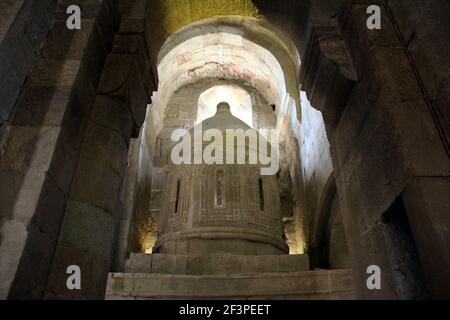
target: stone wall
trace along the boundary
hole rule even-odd
[[[158,215],[151,210],[157,208],[159,213],[159,203],[153,198],[156,191],[154,185],[158,182],[154,180],[155,173],[155,169],[153,165],[153,154],[150,150],[146,138],[149,124],[145,122],[141,130],[140,137],[133,142],[127,169],[128,167],[129,175],[122,191],[127,193],[129,197],[124,204],[124,216],[127,216],[125,221],[123,216],[117,240],[117,248],[122,248],[115,253],[117,261],[121,262],[115,266],[115,270],[123,270],[125,261],[131,252],[150,252],[155,241],[155,234],[157,230],[156,222]]]
[[[324,10],[324,3],[315,3],[313,9],[314,21],[304,44],[303,56],[302,85],[314,107],[322,111],[331,145],[331,153],[346,233],[351,253],[357,296],[363,298],[413,299],[426,297],[428,288],[433,297],[448,297],[449,278],[448,232],[443,231],[450,223],[444,212],[448,212],[448,201],[441,196],[444,189],[448,189],[448,155],[442,133],[442,127],[436,119],[437,108],[448,96],[446,92],[448,72],[446,68],[448,61],[446,51],[449,45],[441,31],[448,28],[448,2],[435,0],[429,3],[412,5],[410,1],[400,1],[392,6],[393,12],[382,4],[382,30],[369,30],[366,25],[368,3],[344,3],[340,10]],[[373,264],[380,266],[383,273],[381,290],[368,290],[365,284],[367,267]],[[398,201],[403,202],[408,217],[397,220],[397,228],[392,228],[391,207]],[[445,43],[442,48],[434,49],[427,47],[427,43]],[[426,280],[425,286],[416,271],[422,267]],[[411,261],[410,254],[418,254],[420,260]]]
[[[126,180],[128,154],[130,139],[136,137],[144,121],[150,92],[154,89],[151,79],[147,53],[144,43],[142,26],[143,10],[139,20],[133,7],[143,2],[127,2],[128,6],[123,3],[119,7],[113,6],[108,14],[112,27],[118,27],[111,42],[112,47],[105,61],[92,112],[89,119],[74,177],[73,183],[62,223],[61,230],[53,260],[45,297],[49,299],[62,299],[79,298],[100,299],[104,297],[107,275],[113,263],[114,249],[117,227],[125,212],[122,194],[123,186]],[[65,285],[66,267],[76,263],[84,272],[82,289],[76,292],[68,290]]]
[[[86,125],[86,118],[89,116],[103,63],[112,41],[113,28],[110,1],[97,1],[85,6],[81,4],[83,12],[82,30],[75,32],[68,30],[66,26],[66,5],[61,1],[56,9],[55,18],[39,57],[33,64],[17,103],[16,111],[6,127],[1,141],[0,170],[1,189],[0,196],[1,216],[0,269],[1,297],[17,299],[26,298],[42,298],[44,293],[65,207],[71,187],[73,175]],[[49,4],[53,1],[34,1],[42,4]],[[23,61],[20,55],[15,54],[16,61]],[[33,16],[36,20],[40,15],[33,12]],[[45,8],[46,15],[51,12],[50,8]],[[15,39],[21,39],[20,32]],[[17,47],[17,54],[22,51]],[[15,90],[7,90],[9,94]],[[33,34],[26,32],[28,36]]]
[[[300,145],[300,151],[302,162],[303,177],[305,185],[306,196],[306,200],[310,213],[313,215],[317,210],[320,205],[321,198],[328,180],[333,171],[329,147],[330,147],[326,133],[323,118],[321,112],[313,108],[306,97],[303,91],[301,97],[302,119],[299,129]]]
[[[396,1],[390,4],[391,10],[402,33],[415,64],[431,101],[436,109],[437,119],[440,123],[443,129],[443,133],[449,141],[450,138],[450,108],[448,99],[450,84],[450,35],[448,31],[449,26],[448,17],[450,10],[450,5],[448,1],[438,0],[425,2],[417,0],[404,1]]]
[[[428,170],[415,170],[414,177],[404,193],[403,197],[421,261],[426,274],[426,279],[434,297],[450,297],[450,253],[449,230],[450,220],[448,214],[450,209],[447,196],[450,185],[448,161],[448,142],[450,138],[450,36],[448,32],[450,26],[450,22],[447,18],[450,14],[450,2],[441,0],[435,0],[424,3],[416,0],[408,1],[395,1],[390,5],[391,9],[405,40],[418,76],[422,86],[422,100],[426,100],[427,108],[422,116],[428,130],[433,131],[433,137],[425,140],[416,161],[422,160],[424,166],[429,165]],[[447,159],[439,154],[443,144],[447,144]],[[421,130],[429,138],[429,132],[416,126],[415,130]],[[439,140],[436,136],[437,126],[441,129]]]
[[[307,210],[307,218],[305,222],[307,231],[307,250],[311,257],[312,267],[331,268],[338,268],[349,267],[347,248],[347,242],[343,233],[338,197],[333,176],[333,167],[330,152],[330,145],[328,140],[324,121],[321,112],[312,107],[304,92],[301,92],[301,100],[302,120],[298,127],[298,133],[300,144],[301,173],[303,188],[299,201],[303,202],[301,210]]]
[[[199,276],[134,273],[110,273],[106,296],[106,300],[150,300],[154,299],[195,300],[213,299],[222,300],[312,300],[350,300],[355,298],[353,291],[352,275],[350,270],[319,270],[290,273],[261,273],[234,275],[213,275],[198,277]]]
[[[35,0],[8,0],[0,2],[0,72],[1,76],[0,83],[0,101],[2,101],[0,108],[0,127],[9,120],[16,104],[17,99],[35,58],[41,49],[44,40],[53,22],[53,18],[55,11],[56,0],[41,1]]]

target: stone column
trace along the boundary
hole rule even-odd
[[[359,262],[360,282],[359,292],[364,297],[392,297],[406,299],[426,297],[426,289],[435,297],[444,297],[443,292],[434,289],[443,287],[434,283],[432,274],[438,272],[442,278],[449,278],[448,250],[440,252],[442,261],[439,267],[433,267],[423,262],[436,253],[436,248],[428,247],[422,242],[425,238],[434,239],[433,243],[440,243],[442,234],[436,230],[432,232],[420,223],[426,215],[434,226],[449,226],[448,220],[438,213],[431,215],[424,208],[428,204],[448,201],[445,197],[438,198],[439,192],[433,196],[428,192],[421,192],[423,198],[413,207],[410,195],[418,193],[415,177],[446,176],[449,171],[448,159],[417,77],[387,11],[382,6],[382,30],[369,30],[366,26],[367,16],[365,4],[351,6],[345,26],[351,51],[361,79],[356,86],[343,114],[333,142],[333,157],[337,169],[339,190],[349,214],[358,214],[346,220],[359,223],[359,231],[352,234],[353,240],[361,243],[355,253]],[[394,234],[386,223],[384,214],[401,194],[406,189],[404,196],[405,208],[420,258],[421,265],[414,266],[406,249],[400,250],[402,245],[398,229]],[[383,272],[386,291],[381,295],[364,287],[366,264],[377,264],[377,260]],[[416,268],[423,268],[427,284],[416,274]]]
[[[446,299],[450,298],[450,214],[449,216],[450,208],[448,197],[450,190],[450,181],[449,177],[428,177],[415,177],[408,186],[403,195],[406,208],[421,260],[422,265],[426,273],[425,277],[432,293],[434,298]]]
[[[124,184],[123,201],[123,213],[119,218],[115,248],[115,254],[113,266],[113,272],[123,272],[126,260],[128,256],[130,229],[131,223],[136,207],[136,198],[138,186],[138,180],[137,178],[139,173],[140,139],[131,139],[129,148],[128,159],[128,167],[126,172],[126,176]]]
[[[112,33],[114,17],[108,15],[109,9],[109,1],[90,2],[90,7],[82,6],[85,19],[82,20],[82,30],[71,31],[66,28],[66,6],[61,2],[56,9],[56,17],[38,58],[34,64],[17,102],[15,113],[6,129],[1,142],[0,165],[0,257],[0,298],[23,299],[39,299],[43,297],[60,227],[71,185],[76,162],[80,151],[81,139],[86,128],[86,120],[92,108],[95,92],[100,76],[100,69],[103,64],[108,48],[108,34]],[[25,35],[16,37],[14,41],[16,45],[20,43],[26,47],[16,51],[18,63],[29,63],[22,55],[24,50],[28,48],[27,42],[38,38],[25,39],[35,34],[28,29]],[[53,1],[27,1],[27,5],[33,4],[33,7],[26,7],[33,19],[40,17],[37,2],[41,5],[48,4]],[[43,26],[35,21],[29,24],[23,22],[22,27]],[[43,8],[46,16],[51,13],[50,8]],[[39,51],[41,44],[36,45],[35,50]],[[97,19],[99,15],[104,15],[101,21]],[[23,64],[21,70],[26,70]],[[27,57],[33,56],[28,52]]]
[[[448,18],[450,14],[450,2],[443,0],[435,0],[427,2],[415,1],[413,6],[409,0],[402,0],[389,3],[397,24],[407,42],[407,46],[431,103],[437,115],[436,120],[440,122],[444,136],[448,141],[450,137],[450,128],[449,124],[450,114],[450,32],[450,22]],[[434,296],[441,298],[450,298],[450,220],[448,195],[450,191],[450,175],[448,170],[429,170],[416,174],[410,182],[404,192],[403,197],[415,237],[422,264],[426,272],[427,281]],[[431,153],[428,149],[424,149],[421,154],[424,162],[434,163],[435,153]]]
[[[113,48],[106,61],[93,110],[83,142],[81,154],[79,159],[54,258],[46,292],[46,299],[104,299],[107,279],[111,267],[117,226],[120,219],[124,219],[121,198],[122,188],[126,172],[129,144],[131,138],[136,136],[144,120],[148,99],[148,93],[153,91],[147,85],[146,75],[150,74],[148,61],[141,34],[126,34],[129,26],[123,21],[113,44]],[[66,271],[69,265],[78,265],[81,270],[81,290],[69,290],[66,285],[67,276]]]
[[[371,2],[362,1],[358,4],[352,3],[340,15],[338,21],[317,17],[312,27],[302,62],[303,87],[307,92],[312,105],[323,112],[331,147],[331,152],[347,239],[351,253],[357,296],[361,298],[404,299],[424,298],[428,296],[427,289],[436,297],[448,297],[445,287],[434,274],[448,279],[448,243],[442,239],[449,236],[444,230],[450,225],[444,214],[446,206],[438,205],[448,201],[442,194],[449,185],[441,180],[448,176],[449,168],[447,156],[413,68],[387,11],[382,8],[382,30],[369,30],[366,25],[369,16],[366,11]],[[367,269],[371,265],[378,265],[381,269],[381,290],[369,290],[366,285]],[[389,221],[389,216],[399,203],[404,206],[408,218]],[[414,251],[418,251],[420,259],[412,258]],[[437,177],[434,187],[430,185],[432,177]],[[421,267],[425,276],[425,284],[420,273]],[[441,259],[439,263],[433,265],[437,257]],[[432,242],[443,244],[431,247]],[[431,208],[438,211],[431,214]],[[424,221],[430,222],[424,227]]]
[[[99,95],[96,99],[93,111],[84,140],[71,191],[64,217],[49,279],[46,297],[50,299],[87,298],[102,298],[105,290],[107,277],[109,269],[116,224],[121,211],[120,192],[126,168],[127,152],[129,141],[134,124],[129,108],[125,103],[115,98]],[[81,270],[81,290],[69,290],[66,285],[67,274],[66,269],[71,265],[78,265]]]

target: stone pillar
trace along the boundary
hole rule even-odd
[[[153,158],[146,141],[146,134],[148,123],[146,122],[141,129],[139,138],[135,139],[131,139],[128,156],[128,165],[122,194],[123,202],[123,208],[118,227],[114,248],[114,261],[112,269],[113,272],[123,272],[125,267],[125,262],[131,252],[144,252],[145,237],[152,229],[152,217],[149,218],[150,212],[150,202],[155,202],[151,197],[152,194]],[[154,228],[156,233],[156,226]]]
[[[446,299],[450,298],[450,228],[450,206],[447,199],[450,191],[450,179],[447,177],[415,177],[408,186],[404,192],[403,197],[410,222],[424,270],[427,283],[430,287],[433,297],[442,299]]]
[[[408,49],[437,115],[436,120],[440,122],[444,135],[448,141],[450,137],[449,123],[450,115],[450,48],[450,22],[448,18],[450,14],[450,2],[443,0],[435,0],[427,2],[415,1],[413,6],[409,0],[394,1],[389,4],[400,30],[407,41]],[[448,299],[450,295],[450,243],[449,231],[450,227],[448,200],[448,195],[450,191],[449,172],[442,171],[424,171],[411,180],[403,195],[404,200],[416,241],[423,267],[426,271],[427,282],[434,296]],[[432,161],[435,155],[425,148],[422,152],[425,161]]]
[[[436,275],[448,278],[448,246],[442,238],[449,235],[441,228],[448,228],[448,221],[442,213],[446,208],[436,204],[448,202],[445,197],[440,196],[448,185],[436,178],[436,185],[430,186],[431,177],[448,177],[449,169],[448,158],[442,143],[415,73],[387,11],[382,8],[382,30],[369,30],[366,25],[368,15],[366,11],[370,1],[362,1],[358,4],[352,2],[338,17],[337,21],[327,18],[316,17],[306,44],[302,64],[303,87],[307,92],[312,105],[323,112],[331,147],[331,152],[347,239],[351,253],[355,287],[358,298],[404,299],[425,298],[429,288],[434,297],[448,297],[443,283],[439,284]],[[382,272],[381,290],[369,290],[366,285],[367,269],[371,265],[379,265]],[[400,202],[407,214],[404,220],[389,220],[389,215]],[[414,251],[418,251],[420,259],[410,258]],[[419,271],[422,267],[426,280],[425,285]],[[432,243],[443,243],[443,246],[429,247]],[[432,267],[439,255],[441,263]],[[429,177],[426,184],[420,177]],[[425,220],[430,223],[428,227],[423,226]],[[431,208],[437,211],[430,215]]]
[[[150,74],[148,60],[141,35],[131,33],[126,35],[121,32],[127,32],[129,25],[122,20],[119,31],[116,35],[112,50],[107,59],[103,71],[93,110],[83,142],[81,152],[63,221],[46,293],[46,299],[104,299],[107,279],[112,264],[113,250],[117,226],[120,219],[124,219],[121,198],[122,188],[126,172],[128,151],[130,139],[135,136],[143,122],[148,101],[148,93],[153,91],[148,86],[145,74]],[[69,265],[78,265],[81,270],[81,290],[69,290],[66,285],[67,276],[66,271]]]
[[[436,267],[428,268],[429,264],[424,264],[424,258],[436,252],[422,243],[424,237],[433,238],[433,243],[439,243],[441,235],[437,232],[429,232],[419,223],[426,215],[433,225],[448,225],[448,219],[444,221],[439,213],[431,216],[425,210],[418,212],[428,203],[437,203],[437,194],[428,200],[430,193],[425,193],[414,209],[410,199],[417,187],[410,188],[413,177],[430,176],[447,176],[449,171],[448,159],[416,75],[387,11],[382,8],[382,30],[370,30],[366,27],[367,15],[367,4],[351,5],[345,28],[355,64],[361,79],[355,88],[342,116],[334,138],[333,156],[338,174],[338,189],[343,198],[347,214],[347,223],[358,221],[359,231],[351,233],[352,241],[358,244],[354,251],[359,265],[355,271],[360,273],[358,290],[362,297],[388,297],[406,299],[426,297],[426,290],[430,288],[433,297],[443,297],[441,292],[436,292],[432,274],[436,272]],[[425,274],[427,288],[419,288],[423,285],[414,270],[418,267],[405,262],[409,259],[405,250],[397,250],[397,256],[392,256],[393,248],[401,246],[396,234],[392,234],[385,222],[383,215],[405,188],[406,211]],[[378,263],[383,271],[385,288],[378,292],[369,290],[365,287],[366,265]],[[445,263],[438,269],[441,277],[448,277],[450,268]],[[448,250],[441,253],[444,262],[449,254]],[[448,200],[442,197],[438,200],[444,203]]]
[[[119,218],[115,248],[115,254],[113,266],[113,272],[123,272],[126,260],[128,256],[130,229],[132,219],[136,208],[136,197],[138,188],[139,160],[140,152],[139,154],[140,139],[131,139],[129,148],[128,159],[128,165],[126,173],[126,178],[124,183],[123,202],[123,213]]]
[[[120,192],[126,168],[128,144],[134,124],[129,108],[125,103],[114,98],[100,95],[97,97],[79,158],[70,196],[65,213],[49,279],[46,297],[50,299],[87,298],[102,298],[105,290],[117,220],[121,211]],[[78,265],[81,269],[81,290],[70,291],[66,286],[66,269],[71,265]]]
[[[91,110],[100,75],[99,65],[103,64],[108,46],[108,34],[112,32],[113,18],[104,13],[109,10],[108,1],[98,1],[89,7],[82,6],[86,18],[82,22],[82,30],[74,32],[67,29],[65,22],[66,16],[64,3],[57,7],[55,19],[39,57],[33,65],[32,70],[17,102],[15,114],[5,131],[1,144],[0,165],[0,205],[1,209],[0,226],[0,276],[1,298],[22,299],[38,299],[43,297],[64,211],[81,145],[81,139],[86,127],[86,120]],[[100,21],[96,18],[103,13],[107,18]],[[28,1],[27,4],[38,2],[42,5],[48,1]]]

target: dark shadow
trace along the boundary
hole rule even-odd
[[[52,129],[59,128],[55,145],[49,167],[45,174],[43,186],[39,191],[39,200],[27,228],[28,235],[8,298],[13,299],[43,299],[51,266],[59,235],[61,223],[63,218],[86,126],[95,97],[96,91],[107,52],[111,48],[104,48],[99,44],[98,33],[94,31],[80,54],[83,58],[74,85],[63,86],[57,81],[67,59],[77,59],[71,50],[76,37],[79,33],[64,29],[65,19],[63,15],[55,24],[48,34],[39,58],[35,63],[19,98],[17,107],[9,125],[13,127],[26,127]],[[10,170],[12,176],[7,178],[11,187],[10,197],[1,211],[9,214],[2,216],[0,227],[11,219],[19,195],[22,191],[25,173]],[[57,98],[61,108],[65,108],[61,123],[49,123],[47,118],[50,106]],[[26,146],[26,162],[21,165],[27,171],[33,164],[33,155],[37,152],[38,134]],[[52,74],[42,83],[35,83],[29,79],[40,78],[42,73],[46,77],[46,71]],[[10,146],[14,146],[14,141],[9,141]]]
[[[385,235],[388,252],[392,267],[392,272],[398,295],[403,299],[411,300],[414,299],[425,299],[430,297],[429,291],[426,285],[423,271],[419,259],[418,253],[415,242],[407,216],[402,197],[400,194],[386,212],[382,215],[382,221],[386,227],[386,231]]]

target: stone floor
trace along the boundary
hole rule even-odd
[[[106,297],[107,300],[128,299],[249,299],[318,299],[325,300],[354,299],[351,270],[316,270],[309,271],[282,273],[267,273],[220,275],[192,275],[137,273],[109,273]]]

